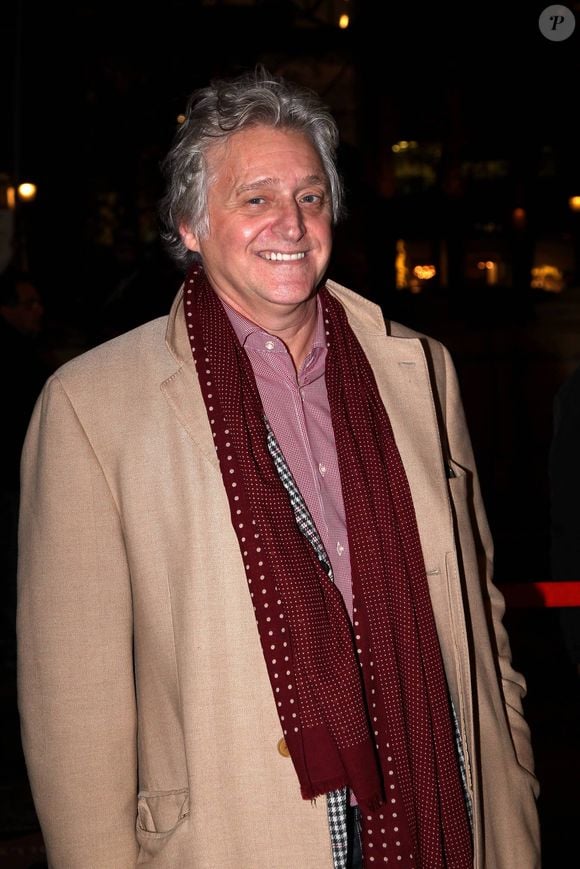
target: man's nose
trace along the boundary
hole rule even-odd
[[[279,213],[276,222],[276,229],[282,237],[294,241],[300,240],[305,233],[305,229],[303,217],[300,207],[297,202],[288,202],[280,205]]]

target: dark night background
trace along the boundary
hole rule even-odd
[[[226,2],[85,2],[62,5],[22,2],[5,3],[0,14],[0,78],[2,118],[0,129],[0,187],[29,179],[39,186],[36,201],[16,207],[16,244],[35,277],[47,311],[41,345],[47,365],[52,368],[102,340],[166,312],[181,280],[157,243],[155,209],[163,187],[159,167],[189,93],[213,77],[241,72],[257,62],[319,90],[332,109],[341,128],[340,164],[348,190],[349,218],[339,226],[330,276],[380,303],[386,315],[443,340],[452,352],[458,371],[497,552],[496,580],[503,585],[551,580],[548,464],[554,395],[580,362],[580,213],[570,211],[569,197],[580,194],[577,91],[580,78],[580,2],[568,2],[578,21],[576,31],[565,42],[549,42],[538,30],[538,16],[548,3],[396,4],[370,0]],[[558,610],[512,605],[506,614],[516,665],[529,679],[527,707],[543,791],[540,803],[546,869],[568,864],[580,815],[579,683]],[[21,869],[42,865],[42,847],[19,748],[12,658],[7,652],[2,693],[6,708],[0,759],[0,866]],[[397,288],[395,258],[398,238],[439,266],[434,281]],[[547,263],[558,266],[563,278],[556,291],[531,285],[531,267]],[[497,282],[488,285],[474,263],[495,258],[502,263]],[[391,147],[403,140],[419,144],[406,163]],[[341,13],[351,14],[350,28],[340,31],[336,21]]]

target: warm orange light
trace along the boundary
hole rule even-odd
[[[407,253],[404,239],[398,239],[396,243],[396,258],[395,262],[396,278],[396,288],[399,290],[408,286],[408,276],[409,270],[407,264]]]
[[[580,196],[571,196],[569,199],[569,206],[572,211],[580,211]]]
[[[436,273],[436,269],[434,265],[430,264],[424,265],[418,265],[414,267],[413,272],[414,275],[421,280],[428,280],[434,277]]]
[[[558,293],[563,290],[565,285],[563,272],[555,266],[548,264],[543,264],[532,268],[531,272],[532,276],[531,287],[544,290],[548,292]]]
[[[349,25],[350,22],[349,15],[345,14],[342,14],[339,19],[338,25],[340,29],[347,29]]]
[[[7,204],[9,209],[13,210],[16,205],[16,190],[14,186],[9,186],[6,190],[6,198]]]
[[[186,116],[183,114],[179,114],[176,119],[178,124],[180,124],[180,125],[184,123],[186,119]]]
[[[24,182],[19,185],[17,189],[19,198],[26,201],[31,201],[35,199],[37,192],[37,188],[35,184],[28,182]]]
[[[481,261],[477,262],[477,268],[482,271],[485,271],[485,281],[487,285],[492,285],[496,284],[498,280],[499,268],[497,261],[488,260],[486,261]]]

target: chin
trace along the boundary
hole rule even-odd
[[[272,286],[272,291],[278,296],[282,296],[308,298],[316,289],[319,283],[314,277],[308,277],[292,278],[290,277],[286,280],[283,279],[277,282],[275,286]]]
[[[316,288],[309,285],[308,287],[288,289],[290,288],[283,288],[277,291],[268,294],[271,301],[277,302],[283,304],[298,304],[306,301],[314,295]]]

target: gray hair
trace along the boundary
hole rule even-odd
[[[160,203],[161,234],[170,255],[181,266],[186,267],[199,256],[184,246],[179,229],[184,225],[200,238],[207,236],[209,229],[207,198],[208,185],[207,152],[219,140],[224,141],[238,131],[253,126],[262,125],[300,132],[309,138],[319,155],[330,186],[333,223],[337,222],[343,214],[344,188],[336,166],[336,153],[339,139],[337,125],[329,110],[316,93],[308,88],[269,74],[263,67],[229,80],[213,80],[208,87],[195,91],[189,99],[184,120],[177,130],[171,147],[161,166],[167,183],[166,192]]]

